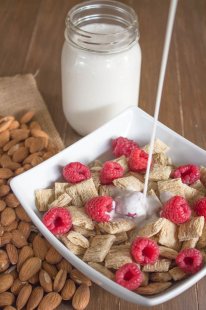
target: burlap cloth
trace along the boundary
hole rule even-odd
[[[63,149],[64,147],[63,143],[54,125],[50,115],[42,97],[37,87],[36,80],[32,74],[28,74],[24,75],[18,75],[11,77],[0,77],[0,115],[14,115],[16,116],[21,115],[28,110],[32,110],[36,112],[35,119],[39,122],[41,126],[49,135],[51,139],[52,144],[59,150]]]

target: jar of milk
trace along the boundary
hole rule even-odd
[[[141,51],[138,43],[139,37],[139,33],[137,17],[133,9],[126,5],[116,1],[102,0],[91,0],[79,4],[73,7],[69,12],[66,20],[65,41],[62,53],[62,94],[64,114],[71,125],[80,135],[85,135],[91,132],[109,120],[129,106],[138,104],[140,78],[141,58]]]

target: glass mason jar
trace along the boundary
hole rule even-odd
[[[139,34],[137,17],[133,9],[126,5],[116,1],[102,0],[91,0],[79,4],[73,7],[69,12],[66,19],[65,40],[62,52],[62,92],[63,108],[66,118],[73,128],[81,135],[85,135],[94,130],[129,106],[138,104],[140,78],[141,58],[141,51],[138,42],[139,38]]]

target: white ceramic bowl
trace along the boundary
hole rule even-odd
[[[104,276],[89,266],[71,252],[45,227],[41,221],[41,216],[35,206],[34,195],[34,190],[42,188],[48,188],[52,186],[54,182],[61,178],[61,168],[68,163],[72,161],[79,161],[87,163],[99,157],[104,154],[105,158],[111,158],[111,139],[120,136],[124,136],[136,140],[141,145],[147,144],[150,140],[153,118],[137,107],[133,107],[128,109],[100,128],[36,167],[14,178],[11,182],[12,189],[19,200],[23,207],[39,230],[52,245],[73,265],[97,284],[106,290],[121,298],[133,303],[147,306],[151,306],[163,303],[180,294],[189,288],[206,275],[206,267],[202,268],[198,273],[174,285],[164,292],[152,297],[146,297],[139,295],[124,288]],[[206,152],[182,137],[162,124],[158,122],[157,136],[171,147],[171,153],[169,153],[174,163],[182,164],[185,163],[195,163],[200,165],[206,165]]]

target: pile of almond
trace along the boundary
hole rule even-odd
[[[38,122],[33,121],[34,112],[30,111],[21,117],[19,121],[12,116],[0,117],[0,309],[7,310],[19,310],[23,309],[30,310],[36,309],[43,310],[52,310],[58,307],[62,301],[72,300],[72,305],[75,310],[82,310],[89,304],[91,281],[78,271],[57,252],[40,234],[34,226],[17,199],[12,192],[9,184],[11,178],[31,168],[52,156],[57,151],[50,143],[48,134],[42,130]]]

